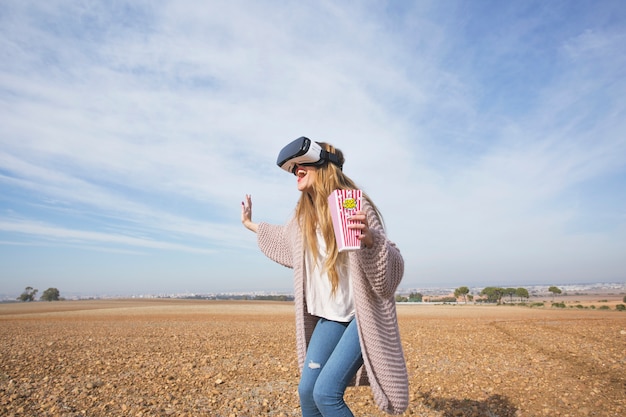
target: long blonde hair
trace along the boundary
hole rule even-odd
[[[327,256],[324,263],[324,269],[327,273],[332,285],[332,290],[334,294],[339,282],[339,275],[337,269],[338,262],[346,262],[347,252],[339,253],[336,242],[327,197],[336,189],[358,189],[357,185],[336,165],[332,163],[328,163],[318,168],[312,192],[302,192],[296,208],[296,216],[302,231],[304,247],[317,259],[319,255],[319,249],[317,245],[317,229],[319,229],[326,244]],[[342,151],[325,142],[317,142],[322,148],[337,155],[342,166],[345,160]],[[363,192],[363,197],[374,210],[382,225],[382,215],[367,194]]]

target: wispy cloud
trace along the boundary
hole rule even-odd
[[[239,202],[245,193],[253,193],[256,220],[285,222],[298,198],[293,181],[274,165],[277,152],[286,142],[302,135],[336,144],[347,154],[346,170],[381,206],[391,237],[399,243],[407,260],[406,285],[463,280],[465,276],[493,282],[503,279],[584,279],[583,261],[604,271],[602,277],[619,279],[626,265],[617,259],[624,254],[626,197],[617,194],[626,170],[624,54],[621,47],[626,36],[624,12],[617,2],[601,1],[589,7],[583,3],[457,4],[446,3],[386,4],[375,2],[209,2],[42,2],[10,0],[0,4],[0,240],[28,252],[21,235],[34,244],[87,242],[90,247],[109,250],[199,254],[228,252],[223,261],[210,266],[223,272],[238,254],[250,263],[233,266],[232,276],[251,276],[267,267],[260,255],[254,260],[254,238],[239,225]],[[238,277],[240,286],[278,286]]]
[[[188,246],[153,240],[145,238],[140,238],[118,234],[76,230],[57,227],[30,221],[0,221],[0,230],[6,232],[16,232],[35,236],[49,240],[54,240],[70,244],[105,244],[154,249],[186,251],[198,253],[212,253],[208,250],[203,250]]]

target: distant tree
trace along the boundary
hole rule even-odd
[[[38,291],[38,290],[33,288],[29,286],[27,286],[24,291],[17,299],[18,300],[24,302],[30,302],[35,300],[35,297]]]
[[[454,296],[457,298],[461,296],[463,296],[464,302],[467,303],[467,295],[469,292],[469,288],[466,286],[462,286],[454,290]]]
[[[548,290],[548,291],[552,293],[554,300],[554,296],[562,293],[562,290],[555,286],[550,286]]]
[[[401,295],[396,295],[395,300],[397,302],[407,302],[408,300],[408,298]]]
[[[56,288],[47,288],[49,289],[45,290],[40,298],[41,301],[59,301],[60,297],[60,293],[58,289]]]
[[[412,292],[409,294],[408,301],[413,302],[422,302],[423,298],[423,294],[422,294],[418,292],[416,293]]]
[[[505,290],[503,288],[499,287],[485,287],[481,292],[480,294],[483,295],[487,296],[487,300],[490,302],[494,302],[498,304],[501,304],[501,300]]]
[[[623,297],[623,302],[626,303],[626,296]]]
[[[510,301],[512,304],[513,300],[513,297],[516,293],[516,289],[514,288],[508,288],[504,289],[504,294],[508,295],[510,297]]]
[[[516,296],[522,299],[528,299],[529,297],[529,293],[527,289],[521,287],[516,289]]]

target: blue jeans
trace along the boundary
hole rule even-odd
[[[353,417],[343,398],[347,386],[363,363],[357,328],[355,319],[348,323],[335,322],[321,318],[318,322],[310,339],[300,382],[298,388],[302,413],[302,417]]]

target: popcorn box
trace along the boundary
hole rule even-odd
[[[350,229],[346,226],[354,221],[347,220],[349,217],[361,209],[361,200],[362,194],[361,190],[334,190],[328,198],[329,208],[331,215],[337,244],[339,252],[360,249],[361,243],[358,238],[361,230]]]

